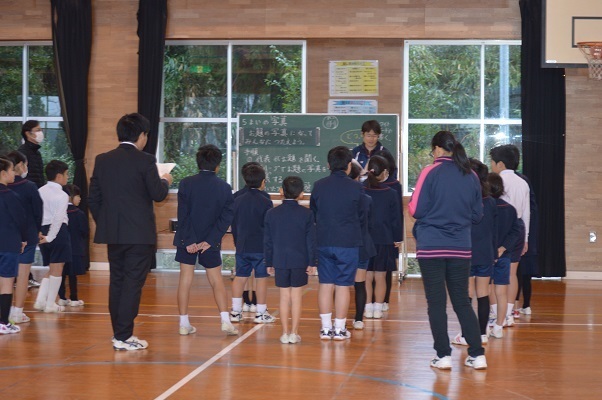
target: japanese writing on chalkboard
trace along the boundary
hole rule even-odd
[[[273,128],[266,127],[256,126],[243,127],[239,128],[239,146],[319,146],[320,136],[320,127],[310,128],[289,128],[285,127]]]

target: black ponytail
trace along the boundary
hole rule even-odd
[[[470,163],[466,154],[464,147],[457,141],[452,133],[448,131],[439,131],[434,136],[431,142],[431,148],[440,147],[446,151],[452,153],[452,159],[458,168],[462,171],[464,175],[471,173]]]
[[[388,170],[388,163],[384,157],[380,156],[372,156],[369,160],[367,169],[368,169],[367,177],[368,187],[371,188],[377,188],[381,183],[377,178],[386,170]]]
[[[487,166],[480,161],[471,157],[469,160],[472,169],[476,174],[481,184],[482,192],[482,197],[486,197],[490,196],[490,186],[487,180],[489,172]]]

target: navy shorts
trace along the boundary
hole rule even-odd
[[[477,277],[485,277],[490,278],[492,275],[494,267],[492,263],[491,265],[472,265],[471,268],[470,273],[470,277],[476,276]]]
[[[520,219],[519,218],[520,230],[520,235],[515,247],[512,251],[511,254],[511,258],[510,258],[512,263],[516,263],[520,261],[523,249],[524,249],[525,241],[525,229],[524,222]]]
[[[19,264],[31,264],[35,261],[35,256],[36,244],[27,244],[23,252],[19,256]]]
[[[359,248],[355,247],[351,248],[337,247],[318,247],[319,256],[318,261],[318,267],[319,283],[324,284],[333,284],[339,286],[353,286],[355,282],[355,277],[359,262]]]
[[[300,287],[304,286],[308,284],[308,280],[307,267],[303,268],[293,268],[291,269],[275,268],[275,286],[281,288],[296,287]]]
[[[381,272],[392,271],[396,271],[396,261],[398,257],[399,253],[396,247],[392,244],[388,244],[386,245],[375,245],[377,253],[374,257],[371,258],[367,269],[369,271]]]
[[[44,265],[48,265],[51,263],[62,263],[71,262],[72,258],[72,250],[69,230],[66,224],[63,223],[55,239],[49,243],[40,244],[40,250],[44,261]],[[42,227],[42,234],[46,236],[51,225],[46,225]]]
[[[368,266],[370,262],[370,259],[365,260],[359,261],[358,265],[358,269],[367,270]]]
[[[265,262],[263,253],[244,253],[240,254],[236,254],[236,276],[241,277],[250,277],[252,271],[255,271],[255,278],[265,278],[269,276]]]
[[[504,257],[498,259],[496,263],[494,264],[492,278],[492,283],[499,285],[509,285],[510,281],[510,269],[511,259]]]
[[[203,253],[199,252],[191,254],[183,247],[177,247],[175,261],[185,264],[192,265],[196,265],[198,258],[198,264],[202,266],[206,269],[209,269],[221,266],[222,262],[221,256],[221,252],[219,250],[210,248]]]
[[[13,252],[0,252],[0,277],[5,278],[13,278],[17,276],[19,268],[19,253]]]

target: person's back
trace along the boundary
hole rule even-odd
[[[15,178],[14,183],[8,185],[8,188],[16,193],[19,197],[22,205],[25,211],[27,222],[27,227],[28,231],[27,238],[28,245],[33,245],[37,244],[38,238],[38,234],[41,230],[42,221],[43,205],[42,200],[39,194],[36,184],[19,176]]]
[[[262,194],[264,192],[256,188],[251,188],[244,194],[236,198],[234,202],[234,217],[232,223],[232,232],[235,243],[237,253],[263,253],[264,220],[266,212],[273,207],[272,202]]]
[[[498,216],[496,200],[489,196],[483,198],[483,217],[479,222],[472,225],[471,233],[472,249],[472,265],[492,265],[497,256],[497,220]]]
[[[377,187],[365,187],[366,195],[371,196],[372,202],[370,234],[374,244],[391,244],[395,242],[399,242],[403,240],[401,220],[401,210],[397,196],[397,192],[382,183]]]
[[[498,214],[497,225],[497,247],[503,246],[506,250],[504,256],[509,257],[506,253],[512,250],[517,242],[520,240],[521,231],[519,225],[516,211],[512,205],[500,198],[495,199]]]

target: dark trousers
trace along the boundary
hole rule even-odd
[[[434,348],[439,358],[451,355],[450,340],[448,334],[446,306],[448,293],[454,309],[460,323],[465,338],[469,346],[468,351],[470,356],[475,357],[485,354],[482,346],[478,321],[468,297],[468,285],[471,259],[440,258],[438,259],[418,259],[421,271],[428,307],[429,322],[434,340]]]
[[[124,341],[133,336],[134,320],[138,314],[142,290],[154,256],[155,245],[113,244],[108,244],[108,256],[110,268],[109,309],[115,339]]]

